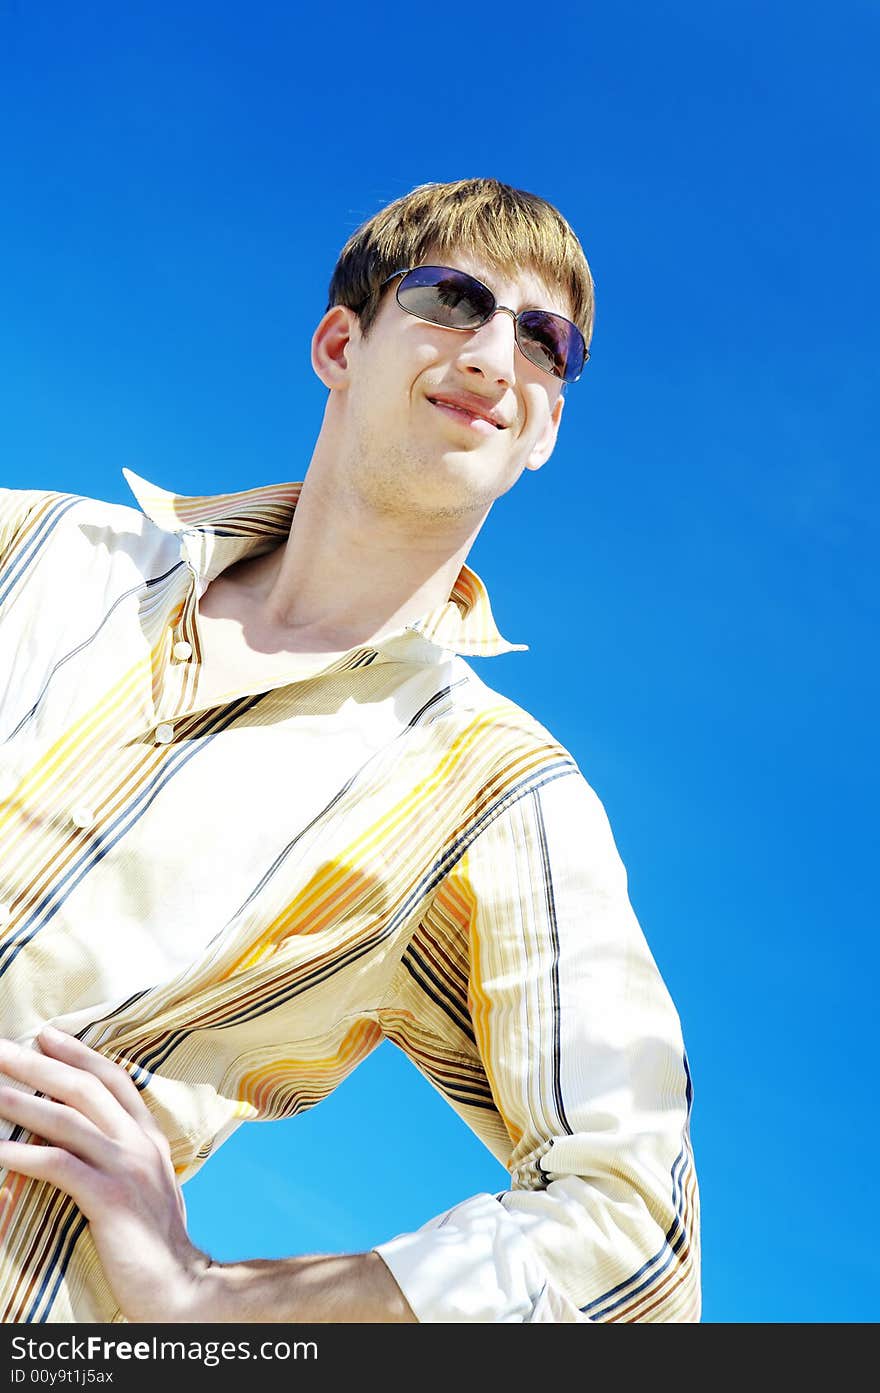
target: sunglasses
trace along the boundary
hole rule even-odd
[[[413,269],[396,271],[381,283],[380,290],[397,277],[402,277],[396,291],[397,302],[403,310],[419,319],[442,327],[470,332],[487,323],[500,310],[513,317],[516,344],[528,361],[549,374],[566,382],[577,381],[589,356],[583,335],[574,323],[560,315],[542,310],[524,310],[517,314],[512,309],[498,304],[492,291],[475,277],[453,268],[433,266],[421,266]]]

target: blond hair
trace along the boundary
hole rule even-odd
[[[327,308],[342,304],[357,312],[362,333],[366,336],[378,312],[382,283],[397,271],[424,264],[426,256],[453,256],[458,249],[478,256],[503,274],[513,277],[523,268],[537,275],[550,289],[559,288],[565,294],[572,318],[590,345],[594,316],[594,285],[588,262],[576,235],[557,209],[543,198],[489,178],[422,184],[377,212],[353,233],[340,253],[329,287]]]

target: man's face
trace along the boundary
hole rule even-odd
[[[447,329],[417,319],[397,305],[394,281],[387,289],[369,335],[364,339],[354,318],[345,354],[345,375],[340,401],[343,451],[374,504],[431,518],[482,518],[494,500],[509,489],[525,469],[538,469],[553,450],[563,405],[562,383],[533,364],[516,348],[512,316],[501,312],[473,332]],[[452,265],[477,277],[492,289],[498,303],[515,311],[541,307],[570,317],[571,310],[560,290],[548,289],[533,272],[521,271],[511,280],[473,256],[464,253],[426,258],[426,264]]]

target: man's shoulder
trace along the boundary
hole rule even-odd
[[[180,553],[180,538],[164,531],[137,507],[86,494],[52,489],[4,489],[0,491],[0,568],[17,593],[25,583],[31,587],[50,577],[56,585],[59,572],[84,581],[87,576],[106,575],[108,568],[125,576],[134,578],[152,573],[157,566],[172,562]]]
[[[101,536],[109,543],[113,538],[147,537],[161,534],[162,530],[137,506],[129,502],[115,501],[92,494],[49,488],[0,488],[0,526],[10,535],[25,528],[32,532],[38,528],[45,537],[52,533],[66,534],[80,527],[86,539]]]
[[[481,680],[465,660],[457,659],[469,679],[462,686],[470,723],[471,748],[480,752],[470,761],[481,773],[481,825],[488,826],[527,795],[536,798],[542,827],[558,850],[573,846],[580,856],[585,836],[596,846],[604,845],[611,830],[605,805],[590,776],[568,745],[530,710]]]
[[[0,518],[11,518],[22,519],[36,514],[45,515],[52,513],[65,516],[75,511],[78,518],[89,517],[106,521],[110,525],[129,527],[134,522],[144,522],[148,520],[139,508],[127,502],[116,502],[94,495],[55,488],[27,488],[1,487],[0,492]]]
[[[458,657],[455,663],[465,679],[462,703],[471,713],[474,720],[482,723],[498,735],[503,735],[523,746],[555,751],[576,766],[575,757],[553,731],[532,712],[509,696],[490,685],[477,674],[470,662]]]

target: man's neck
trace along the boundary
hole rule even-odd
[[[259,646],[281,646],[292,651],[339,651],[391,634],[447,601],[472,543],[475,530],[464,536],[413,534],[411,521],[379,511],[334,489],[329,497],[311,471],[304,481],[287,541],[273,551],[231,567],[221,578],[225,612],[246,622]]]

